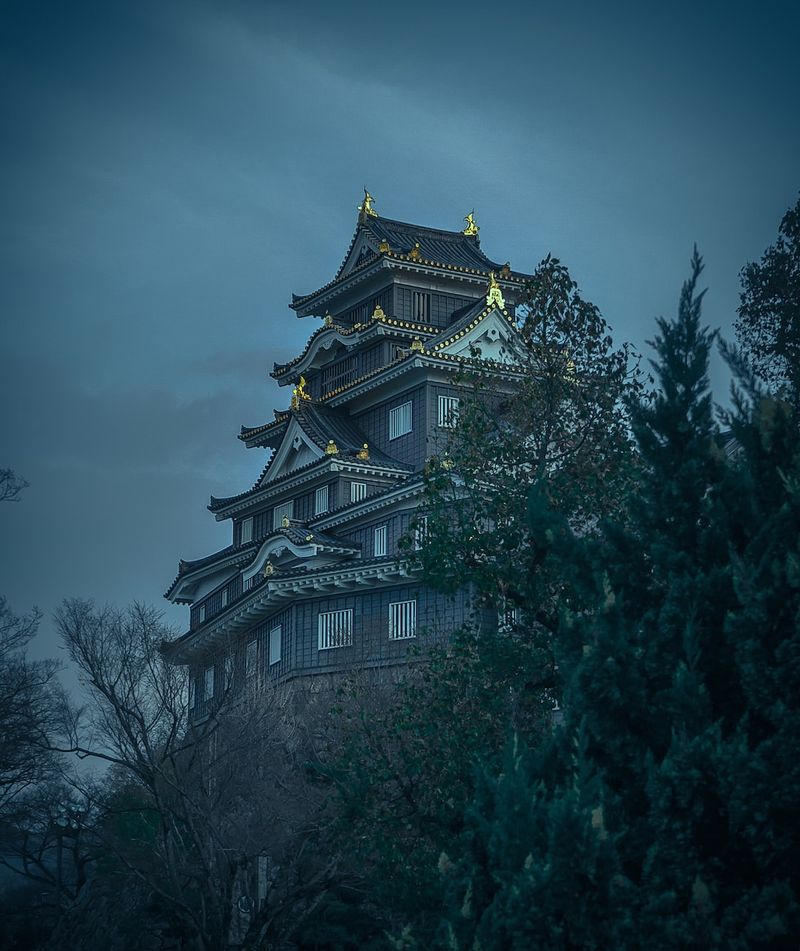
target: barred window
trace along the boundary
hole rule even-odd
[[[214,666],[206,668],[204,676],[203,699],[206,701],[210,700],[214,694]]]
[[[374,529],[374,556],[377,557],[386,555],[387,551],[387,526],[383,525]]]
[[[316,489],[314,503],[314,514],[319,515],[328,511],[329,507],[329,487],[326,485]]]
[[[273,528],[277,529],[282,526],[283,518],[286,517],[290,519],[293,517],[293,511],[294,505],[293,500],[276,506],[273,512]]]
[[[282,627],[279,625],[271,630],[269,634],[269,662],[270,666],[281,661],[282,633]]]
[[[440,395],[438,398],[438,426],[441,428],[454,428],[458,420],[459,404],[459,398],[455,397]]]
[[[240,523],[240,544],[244,544],[251,541],[253,536],[253,517],[244,518]]]
[[[416,636],[416,600],[389,603],[389,638],[393,640],[412,638]]]
[[[351,502],[361,501],[366,497],[367,491],[367,487],[366,483],[360,482],[351,482]]]
[[[246,679],[251,679],[256,675],[257,669],[257,641],[253,640],[248,643],[246,647],[245,658],[245,675]]]
[[[226,655],[224,659],[224,688],[226,691],[230,689],[233,683],[234,669],[233,657],[230,655]]]
[[[389,415],[389,440],[395,439],[412,431],[412,402],[408,401],[390,410]]]
[[[419,322],[424,322],[428,320],[429,306],[429,296],[426,292],[412,291],[412,320]]]
[[[318,649],[322,650],[352,645],[352,623],[353,613],[352,609],[320,613],[318,623]]]

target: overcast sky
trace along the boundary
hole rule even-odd
[[[645,350],[656,315],[673,315],[695,241],[706,259],[706,320],[729,335],[738,299],[738,271],[775,239],[779,220],[800,189],[797,52],[800,39],[798,3],[429,3],[83,2],[5,0],[0,21],[0,278],[3,324],[0,364],[0,467],[12,467],[31,483],[21,502],[0,506],[0,590],[20,612],[37,603],[47,614],[33,652],[40,657],[57,651],[50,613],[64,596],[81,596],[123,604],[135,598],[164,605],[168,619],[183,629],[187,612],[161,601],[181,557],[196,558],[229,543],[229,529],[206,512],[209,494],[229,495],[249,487],[264,466],[263,450],[245,450],[235,438],[240,424],[260,424],[289,399],[266,374],[300,350],[318,321],[297,319],[287,306],[292,292],[309,292],[332,278],[351,240],[363,184],[369,186],[381,215],[456,230],[473,207],[487,255],[528,271],[549,251],[561,258],[613,327],[615,338]]]

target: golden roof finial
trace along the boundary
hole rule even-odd
[[[330,439],[325,450],[326,455],[335,455],[339,453],[339,449],[333,439]]]
[[[290,525],[290,520],[287,514],[282,517],[281,524],[282,528],[288,528]]]
[[[329,312],[327,312],[324,319],[324,324],[327,328],[333,326],[333,318]]]
[[[361,205],[358,206],[358,210],[362,219],[368,217],[378,217],[377,213],[372,206],[374,199],[364,186],[364,199]]]
[[[488,290],[486,297],[487,301],[487,305],[495,305],[501,309],[505,309],[505,301],[500,287],[496,280],[494,272],[491,272],[489,281]]]
[[[376,303],[372,316],[372,319],[379,320],[386,317],[386,315],[379,303]]]
[[[418,241],[416,241],[414,246],[408,254],[408,257],[413,260],[417,261],[421,259],[420,245]]]
[[[301,376],[298,383],[293,389],[293,394],[291,400],[291,408],[294,410],[298,410],[302,401],[310,401],[311,397],[306,388],[306,381],[303,375]]]
[[[363,460],[367,460],[370,458],[369,449],[368,443],[364,443],[362,448],[356,454],[358,459]]]
[[[379,247],[379,253],[390,253],[391,249],[388,242],[385,239],[380,242]]]
[[[480,229],[474,219],[474,209],[463,219],[467,222],[467,226],[463,229],[462,234],[469,236],[477,236]]]
[[[264,568],[263,573],[265,577],[271,576],[274,572],[274,567],[271,562],[267,562]]]
[[[424,345],[419,337],[414,337],[411,343],[410,347],[411,351],[424,351]]]
[[[499,277],[506,277],[510,276],[511,271],[510,262],[506,262],[502,267],[499,273]]]

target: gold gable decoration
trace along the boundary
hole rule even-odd
[[[286,528],[290,527],[290,520],[287,514],[282,517],[281,524],[282,528]]]
[[[359,460],[369,460],[370,456],[368,443],[364,443],[362,448],[358,451],[356,455]]]
[[[477,236],[480,230],[480,228],[474,220],[474,209],[463,218],[467,224],[461,233],[467,236]]]
[[[501,310],[505,309],[505,301],[500,287],[496,280],[494,272],[491,272],[488,286],[487,301],[487,306],[495,305]]]
[[[418,240],[408,254],[408,257],[412,260],[417,261],[421,260],[422,254],[421,256],[420,245]]]
[[[264,577],[268,577],[274,574],[274,567],[272,562],[268,561],[263,570]]]
[[[383,319],[387,316],[379,303],[376,303],[372,316],[372,320],[379,320]]]
[[[333,439],[330,439],[326,447],[325,451],[326,455],[336,455],[339,453],[339,449]]]
[[[380,242],[379,247],[379,253],[390,253],[391,249],[388,242],[385,239]]]
[[[362,203],[358,207],[359,215],[362,220],[368,217],[378,217],[378,215],[372,204],[375,200],[364,186],[364,198]]]
[[[410,347],[411,351],[420,352],[424,350],[424,345],[419,337],[414,337],[411,343]]]

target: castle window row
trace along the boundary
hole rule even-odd
[[[320,651],[353,645],[353,609],[335,610],[318,614],[318,648]],[[416,613],[417,604],[416,599],[389,603],[388,621],[389,640],[409,639],[416,636]]]

